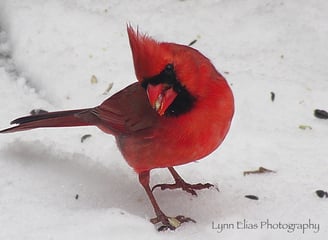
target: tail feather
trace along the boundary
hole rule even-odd
[[[87,121],[86,117],[79,117],[79,115],[87,115],[91,114],[91,109],[81,109],[77,110],[73,110],[53,112],[45,113],[18,118],[12,121],[11,124],[18,124],[18,125],[7,129],[1,130],[0,133],[8,133],[20,131],[28,130],[36,128],[51,127],[66,127],[83,126],[94,125],[91,121]]]

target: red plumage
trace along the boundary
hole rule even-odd
[[[163,184],[155,186],[164,189],[180,188],[195,195],[197,190],[210,187],[210,184],[198,184],[192,185],[184,182],[172,167],[200,159],[214,151],[221,144],[229,129],[234,110],[233,95],[225,79],[217,71],[208,59],[196,50],[190,47],[173,43],[158,42],[147,36],[141,34],[128,27],[128,34],[134,63],[135,71],[138,82],[134,83],[110,97],[100,105],[94,108],[46,113],[16,119],[11,123],[19,125],[0,131],[0,133],[6,133],[20,131],[43,127],[64,127],[93,125],[110,134],[115,136],[119,148],[127,162],[139,175],[139,180],[145,189],[153,205],[156,215],[151,221],[155,223],[161,222],[165,228],[173,229],[178,226],[172,225],[172,218],[168,217],[160,210],[149,186],[149,171],[155,168],[168,168],[175,179],[176,184]],[[179,216],[174,219],[180,222],[193,221],[192,219]]]

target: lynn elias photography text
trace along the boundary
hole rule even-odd
[[[212,221],[211,226],[214,231],[215,229],[217,233],[222,233],[228,231],[240,231],[244,230],[249,231],[256,230],[279,231],[284,231],[288,233],[300,232],[304,234],[308,232],[315,233],[319,233],[320,229],[320,224],[315,222],[310,219],[308,219],[303,222],[291,222],[271,221],[270,219],[266,219],[254,222],[250,221],[246,219],[241,219],[243,220],[238,220],[234,222],[226,223],[221,223]]]

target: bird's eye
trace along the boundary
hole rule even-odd
[[[167,64],[165,67],[165,72],[168,73],[172,73],[174,71],[174,67],[173,64]]]

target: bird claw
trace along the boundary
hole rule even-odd
[[[203,183],[194,184],[190,184],[185,182],[181,180],[182,181],[177,181],[176,183],[172,184],[158,184],[154,186],[153,185],[152,191],[157,188],[159,187],[161,190],[170,189],[175,189],[180,188],[185,191],[195,196],[197,196],[197,194],[195,190],[201,190],[207,188],[214,187],[214,185],[209,183],[201,184]]]
[[[164,224],[157,229],[159,231],[174,230],[180,226],[181,226],[182,223],[188,222],[192,222],[196,223],[196,221],[191,218],[180,215],[175,217],[167,217],[166,215],[162,214],[154,218],[153,217],[150,221],[154,224],[160,223]]]

